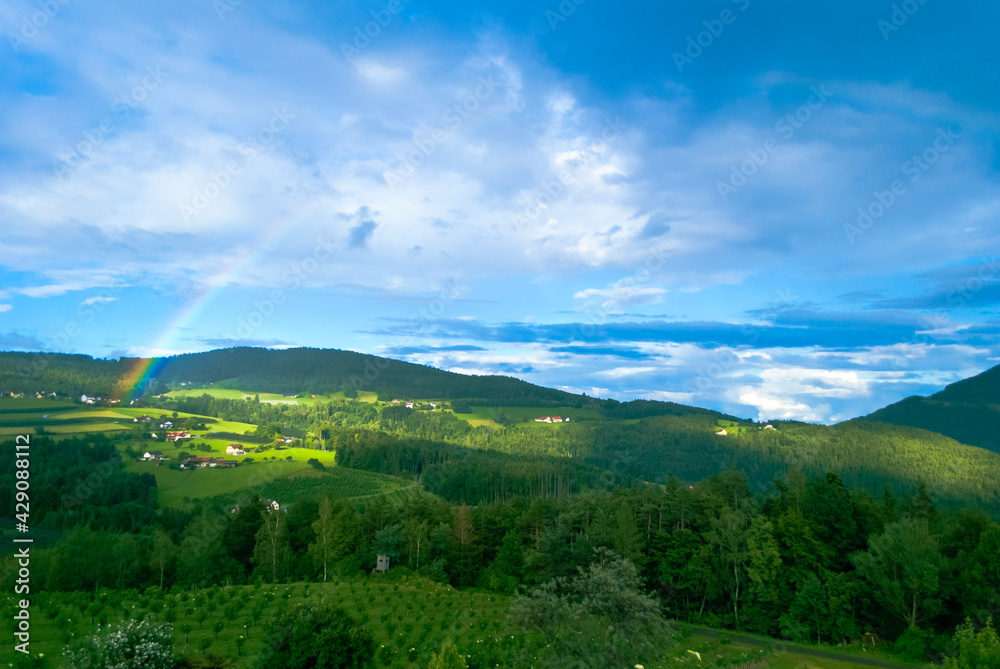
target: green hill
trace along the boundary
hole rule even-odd
[[[145,390],[158,393],[182,382],[197,387],[230,388],[248,392],[264,392],[288,394],[330,394],[347,388],[376,392],[381,399],[406,398],[466,399],[470,404],[496,406],[593,408],[602,410],[611,418],[636,418],[660,415],[681,415],[698,414],[721,418],[734,418],[714,411],[667,402],[640,400],[632,402],[605,401],[536,385],[511,377],[495,375],[478,376],[455,373],[426,366],[349,351],[305,348],[280,350],[240,347],[156,359]],[[148,366],[140,359],[101,360],[78,355],[0,352],[0,391],[33,393],[40,390],[75,397],[85,394],[104,397],[124,397],[131,389],[127,386],[132,370]]]
[[[978,375],[949,385],[943,390],[928,397],[912,396],[856,420],[879,422],[903,426],[917,427],[942,434],[960,442],[1000,453],[1000,365]]]

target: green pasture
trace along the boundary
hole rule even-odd
[[[175,421],[185,418],[195,418],[206,423],[207,430],[191,432],[194,439],[209,438],[212,432],[229,432],[242,435],[254,431],[257,426],[253,424],[220,420],[210,417],[182,412],[178,412],[176,417],[170,412],[122,407],[111,408],[67,403],[59,403],[49,400],[29,400],[36,408],[23,406],[27,399],[1,398],[0,403],[0,437],[34,433],[34,428],[42,426],[47,434],[62,436],[128,430],[138,426],[150,432],[159,433],[165,431],[158,425],[165,420]],[[147,423],[136,423],[134,419],[147,414],[153,419]],[[233,440],[228,440],[220,447],[224,448]]]
[[[293,503],[302,499],[316,499],[324,496],[333,499],[342,499],[360,502],[381,496],[394,505],[410,501],[421,495],[429,495],[421,487],[390,476],[348,468],[334,468],[323,472],[312,470],[273,479],[254,486],[254,492],[261,497],[276,500],[283,504]],[[223,503],[236,502],[240,496],[239,492],[217,496],[212,499]]]
[[[473,426],[483,425],[500,426],[494,420],[499,410],[507,416],[509,426],[548,428],[558,428],[566,423],[537,423],[533,419],[546,416],[558,416],[564,418],[570,418],[570,422],[577,421],[598,420],[602,418],[597,410],[568,407],[544,408],[522,407],[505,407],[499,408],[490,406],[472,405],[472,413],[458,413],[454,415],[469,422]]]
[[[725,429],[727,433],[727,436],[737,435],[750,430],[756,430],[760,428],[754,426],[746,425],[742,425],[734,421],[722,419],[718,419],[716,422],[716,429]]]
[[[199,397],[206,395],[221,399],[252,399],[257,394],[262,401],[269,399],[288,399],[279,394],[273,393],[248,393],[234,389],[212,388],[189,388],[191,389],[174,390],[164,394],[168,397],[178,398],[191,397]]]
[[[360,391],[359,389],[356,400],[368,403],[373,403],[377,402],[377,392],[371,391]],[[343,392],[339,391],[330,395],[316,396],[316,398],[303,398],[302,402],[312,402],[317,400],[321,400],[325,401],[331,399],[346,399]]]
[[[63,424],[57,423],[35,423],[21,427],[15,426],[6,426],[0,427],[0,436],[11,436],[23,434],[34,434],[35,425],[44,427],[46,434],[65,436],[77,434],[120,431],[130,429],[126,424],[98,420],[98,421],[75,422]]]
[[[305,497],[327,495],[331,497],[358,498],[380,495],[404,498],[424,492],[405,480],[380,474],[336,466],[333,452],[297,448],[275,449],[246,456],[226,456],[220,452],[205,452],[193,449],[189,448],[161,449],[170,460],[163,463],[136,461],[126,462],[125,470],[135,473],[149,473],[156,477],[159,503],[166,506],[182,506],[189,500],[212,498],[235,498],[242,491],[252,489],[261,496],[289,503]],[[171,462],[176,463],[180,450],[186,450],[194,456],[221,457],[243,463],[235,468],[203,468],[179,470],[167,466]],[[315,458],[327,468],[321,471],[308,464],[307,460]],[[248,457],[254,458],[251,464],[242,462]]]
[[[15,398],[9,396],[0,398],[0,415],[10,412],[37,411],[45,412],[48,409],[71,408],[77,406],[73,401],[62,399],[38,399],[33,397]]]
[[[153,462],[136,461],[126,463],[124,470],[135,473],[150,473],[156,478],[159,504],[167,506],[182,506],[186,499],[199,499],[234,493],[285,476],[293,475],[302,471],[309,466],[302,462],[289,461],[261,462],[224,469],[206,468],[178,470]]]
[[[184,389],[171,391],[165,394],[168,397],[178,398],[187,397],[199,397],[206,394],[212,397],[223,399],[251,399],[255,396],[259,396],[260,401],[275,404],[311,404],[315,402],[327,402],[333,399],[344,399],[343,391],[330,394],[311,395],[303,397],[286,397],[277,393],[255,393],[235,389],[213,388],[186,388]],[[358,391],[357,400],[371,403],[377,401],[377,393],[370,391]]]

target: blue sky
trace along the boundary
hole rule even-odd
[[[601,397],[665,399],[725,410],[742,416],[832,422],[860,415],[912,394],[924,394],[998,364],[1000,293],[1000,50],[994,38],[1000,7],[984,1],[786,3],[740,0],[683,3],[529,2],[252,2],[202,0],[162,4],[11,0],[0,12],[0,350],[54,350],[110,357],[195,351],[235,345],[306,346],[357,350],[470,373],[501,373]]]

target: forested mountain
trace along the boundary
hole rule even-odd
[[[492,403],[526,406],[582,405],[586,398],[561,391],[540,387],[511,377],[463,375],[415,364],[348,351],[303,348],[275,350],[243,347],[182,355],[166,359],[156,378],[164,383],[189,382],[197,385],[213,383],[251,391],[291,393],[309,392],[318,394],[338,391],[347,385],[357,390],[374,391],[383,396],[453,398],[464,398]]]
[[[31,353],[17,352],[1,352],[0,357],[0,392],[34,393],[41,391],[72,397],[77,397],[83,394],[106,397],[112,395],[113,390],[138,360],[125,358],[114,360],[95,359],[89,356],[38,352]]]
[[[157,359],[147,383],[146,391],[162,392],[173,384],[184,383],[257,392],[325,394],[351,388],[356,390],[377,392],[381,399],[402,398],[464,399],[473,404],[543,407],[572,406],[599,409],[609,418],[639,418],[661,415],[705,415],[720,418],[734,418],[720,412],[668,402],[641,400],[623,403],[613,400],[601,400],[535,385],[515,378],[497,375],[477,376],[456,373],[416,364],[348,351],[304,348],[281,350],[241,347]],[[148,361],[130,358],[103,360],[79,355],[0,352],[0,391],[32,393],[41,390],[72,396],[84,394],[105,397],[122,397],[130,391],[129,383],[135,370],[147,368]]]
[[[978,375],[949,385],[943,390],[928,397],[912,396],[858,419],[927,429],[945,435],[965,444],[976,446],[1000,453],[1000,365]]]

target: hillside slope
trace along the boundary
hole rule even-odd
[[[856,420],[879,422],[903,426],[917,427],[942,434],[962,443],[975,446],[1000,453],[1000,365],[973,377],[951,384],[941,391],[928,397],[912,396]]]
[[[661,415],[703,415],[718,418],[735,419],[720,412],[668,402],[641,400],[623,403],[612,400],[601,400],[540,386],[507,376],[478,376],[455,373],[417,364],[349,351],[305,348],[280,350],[240,347],[157,359],[152,377],[146,381],[146,389],[157,393],[165,391],[169,385],[185,382],[196,387],[209,385],[255,392],[328,394],[349,387],[359,390],[374,391],[384,398],[413,398],[466,399],[471,403],[498,407],[511,406],[551,407],[566,406],[596,408],[615,418],[638,418]],[[0,352],[0,391],[32,393],[41,390],[76,397],[83,394],[105,397],[124,397],[131,389],[127,384],[133,370],[149,366],[139,359],[101,360],[79,355]]]

